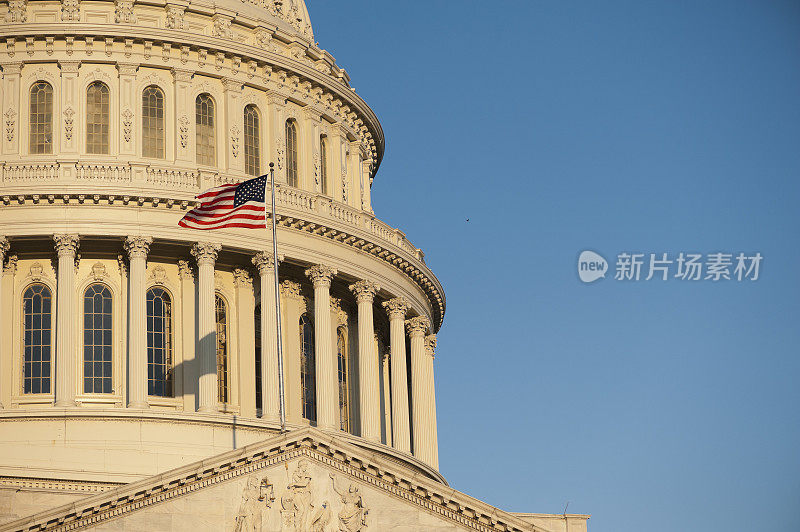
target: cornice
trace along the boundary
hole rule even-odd
[[[412,474],[382,457],[367,453],[337,437],[312,428],[306,428],[291,432],[136,482],[0,526],[0,531],[22,530],[35,531],[63,531],[98,525],[124,514],[165,502],[201,489],[248,475],[265,468],[300,458],[304,458],[369,485],[396,499],[415,506],[424,511],[472,530],[483,532],[547,532],[541,528],[437,482]]]

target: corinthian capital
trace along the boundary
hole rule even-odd
[[[284,280],[280,285],[279,289],[281,294],[285,297],[301,298],[301,289],[300,284],[289,280]]]
[[[217,243],[207,242],[198,242],[192,245],[191,252],[192,255],[198,264],[205,263],[210,263],[213,265],[216,261],[218,254],[221,249],[221,245]]]
[[[421,336],[425,334],[430,327],[430,322],[426,317],[419,316],[406,320],[405,323],[409,336]]]
[[[337,270],[325,265],[317,265],[310,268],[305,271],[306,276],[313,282],[315,288],[318,287],[330,287],[333,276],[337,273]]]
[[[435,351],[437,344],[437,339],[436,334],[432,334],[425,337],[425,346],[426,352],[428,352],[432,358],[435,357]]]
[[[76,254],[79,247],[79,236],[75,234],[54,234],[53,238],[58,256],[67,256],[74,257]]]
[[[124,247],[130,259],[136,258],[146,258],[149,252],[149,248],[154,238],[147,236],[128,236],[125,242]]]
[[[251,262],[255,265],[260,275],[262,275],[271,271],[274,271],[275,263],[273,254],[269,252],[265,251],[260,251],[251,258]]]
[[[183,260],[179,260],[177,263],[178,267],[179,277],[182,280],[186,279],[190,280],[194,277],[191,265],[190,265],[189,261]]]
[[[238,287],[252,287],[252,279],[248,271],[244,269],[238,268],[233,270],[234,281],[234,285]]]
[[[382,305],[391,319],[404,319],[407,312],[410,306],[406,300],[402,297],[398,297],[389,300],[382,303]]]
[[[361,280],[348,286],[349,288],[355,296],[358,303],[366,302],[372,304],[375,294],[380,290],[380,286],[376,283],[365,280]]]
[[[0,262],[1,264],[5,257],[5,255],[8,251],[10,247],[9,243],[6,237],[4,236],[0,236]]]

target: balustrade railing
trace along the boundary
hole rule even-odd
[[[7,163],[3,165],[3,182],[27,182],[35,180],[54,180],[59,178],[59,163]]]
[[[146,181],[151,184],[161,187],[166,187],[172,189],[186,188],[194,190],[198,189],[198,179],[199,175],[197,171],[160,167],[151,167],[146,168]]]
[[[117,182],[131,182],[131,170],[130,165],[105,164],[79,163],[76,167],[76,176],[78,180],[93,180]]]

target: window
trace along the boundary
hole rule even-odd
[[[84,393],[112,393],[112,297],[111,292],[104,284],[93,284],[88,287],[84,294],[84,312],[83,365]]]
[[[90,84],[87,90],[86,123],[86,149],[87,153],[96,154],[109,154],[109,91],[108,86],[101,82],[97,81]]]
[[[327,158],[327,137],[323,135],[320,138],[320,182],[321,190],[323,194],[327,194],[327,169],[328,165]]]
[[[245,164],[245,170],[247,174],[255,176],[259,175],[261,171],[260,148],[260,118],[258,110],[255,105],[250,104],[245,107],[244,112],[244,142]]]
[[[215,295],[215,302],[216,326],[216,349],[218,392],[218,400],[223,403],[228,403],[228,363],[227,340],[227,313],[225,301],[221,296]]]
[[[30,90],[30,95],[29,140],[31,154],[48,154],[53,152],[53,128],[52,124],[53,104],[53,91],[52,87],[49,83],[42,81],[35,82]]]
[[[212,166],[216,164],[216,154],[214,102],[209,94],[199,94],[196,99],[196,151],[197,163],[201,165]]]
[[[291,186],[298,187],[298,155],[297,132],[296,122],[290,119],[286,121],[286,161],[287,183]]]
[[[306,312],[300,317],[301,373],[301,381],[302,405],[303,417],[311,421],[316,421],[315,396],[315,360],[314,329],[313,324]]]
[[[23,295],[23,326],[24,350],[23,393],[30,394],[51,393],[51,379],[52,299],[50,290],[44,284],[33,284],[26,289]]]
[[[171,313],[171,298],[168,292],[160,287],[153,287],[147,291],[146,297],[147,315],[148,384],[148,394],[153,396],[168,397],[173,396],[172,363],[173,347]]]
[[[163,91],[156,86],[152,85],[144,89],[142,96],[142,152],[144,157],[158,158],[165,159],[165,100]]]
[[[338,327],[337,332],[338,373],[339,406],[340,430],[345,431],[349,431],[349,400],[348,377],[348,355],[346,333],[345,327]]]

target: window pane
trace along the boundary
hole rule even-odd
[[[171,374],[173,355],[172,351],[171,314],[171,298],[164,288],[154,287],[147,291],[147,317],[148,329],[147,333],[148,367],[148,394],[154,396],[171,397],[173,393],[172,372]]]
[[[49,393],[51,388],[50,375],[50,355],[51,351],[50,340],[51,336],[50,325],[51,292],[44,284],[33,284],[26,289],[23,295],[23,337],[24,341],[23,350],[24,354],[23,383],[23,393]]]
[[[216,161],[215,154],[216,155],[214,103],[210,95],[206,94],[201,94],[196,99],[196,147],[197,163],[201,165],[214,166]]]
[[[103,390],[111,388],[112,377],[111,364],[104,365],[105,353],[109,353],[109,361],[112,348],[111,310],[112,297],[110,289],[103,284],[92,284],[85,290],[84,298],[84,393],[108,393]]]
[[[30,90],[29,143],[30,147],[30,153],[37,154],[52,153],[52,112],[53,90],[49,83],[39,81],[32,86]]]
[[[344,327],[339,327],[337,331],[338,379],[340,430],[349,431],[349,399],[348,376],[348,358],[346,336],[346,332]]]
[[[297,127],[294,120],[287,120],[286,125],[286,161],[287,183],[292,186],[297,187],[299,182],[298,177],[298,155],[297,132]]]
[[[161,158],[165,158],[164,102],[164,94],[161,89],[155,86],[149,86],[143,91],[142,98],[142,152],[144,157]]]
[[[327,139],[324,135],[320,139],[320,182],[321,190],[323,194],[328,194],[327,175],[327,168],[328,164],[327,159]]]
[[[256,176],[260,174],[261,169],[260,152],[260,119],[257,108],[252,104],[245,107],[244,114],[244,136],[245,158],[245,169],[247,174]]]
[[[316,421],[315,380],[315,358],[314,335],[313,325],[307,314],[303,314],[300,319],[301,367],[301,394],[303,413],[303,417],[312,421]]]
[[[218,383],[218,400],[223,403],[228,402],[228,373],[227,338],[227,314],[225,301],[217,294],[215,300],[216,326],[216,344]]]
[[[97,154],[109,154],[109,89],[103,82],[94,82],[88,87],[87,92],[86,140],[87,152]]]

